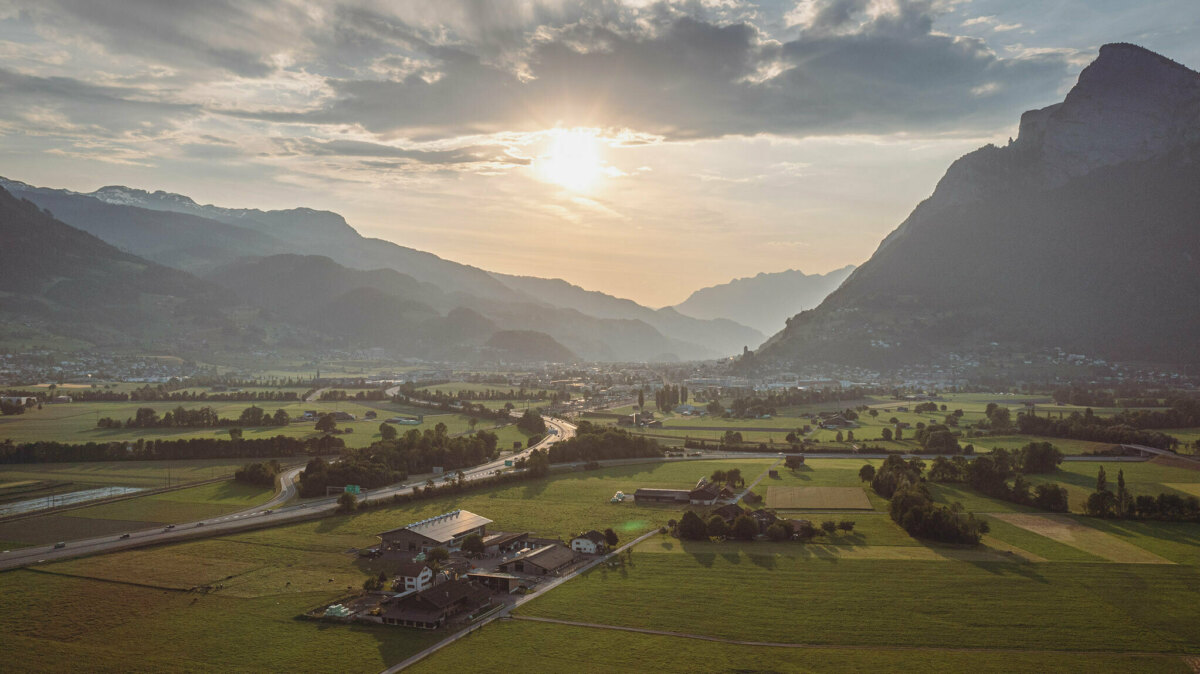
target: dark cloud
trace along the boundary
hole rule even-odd
[[[674,12],[659,12],[649,25],[644,21],[634,27],[601,20],[585,20],[544,33],[527,51],[522,75],[489,62],[462,46],[433,45],[396,19],[359,11],[352,14],[356,30],[421,51],[435,65],[400,79],[329,79],[335,98],[316,111],[248,115],[279,121],[358,124],[376,133],[431,138],[512,130],[537,130],[554,124],[623,127],[680,139],[763,133],[794,135],[950,130],[965,123],[987,125],[1010,120],[1023,109],[1044,103],[1068,74],[1068,63],[1059,53],[1011,60],[998,57],[980,40],[936,34],[929,2],[900,3],[894,11],[864,18],[863,1],[834,0],[815,5],[809,23],[795,39],[782,43],[769,39],[750,23],[716,24]]]
[[[932,30],[936,12],[929,0],[814,0],[803,6],[803,20],[780,41],[763,32],[743,11],[708,10],[697,3],[660,4],[638,11],[607,0],[556,7],[535,3],[445,2],[393,6],[388,12],[351,2],[305,6],[302,0],[126,1],[46,0],[37,4],[39,16],[63,15],[59,31],[77,31],[119,54],[134,54],[169,66],[201,68],[196,80],[213,79],[213,69],[253,78],[269,76],[285,66],[296,74],[320,74],[328,88],[301,101],[271,102],[269,81],[262,91],[263,107],[223,100],[213,113],[271,122],[358,126],[383,137],[421,141],[475,134],[539,130],[556,125],[622,128],[677,139],[766,133],[799,136],[844,133],[935,132],[988,129],[1010,122],[1018,112],[1050,101],[1070,70],[1064,56],[1056,53],[1002,59],[980,39],[950,36]],[[81,124],[92,113],[101,127],[120,126],[121,109],[131,118],[194,114],[194,108],[154,103],[153,83],[140,83],[147,95],[132,98],[121,91],[41,91],[54,98]],[[459,150],[397,157],[429,163],[471,162],[476,154]],[[376,156],[315,146],[312,152]],[[50,89],[54,82],[45,79],[32,88]]]
[[[508,155],[503,148],[495,146],[475,146],[444,150],[428,150],[408,149],[374,142],[350,140],[336,140],[324,141],[306,138],[302,139],[278,139],[277,144],[288,154],[394,159],[403,159],[422,164],[444,164],[500,163],[512,165],[527,165],[531,160]]]

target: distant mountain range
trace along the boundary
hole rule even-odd
[[[798,314],[756,354],[754,361],[780,364],[830,362],[882,368],[934,359],[994,344],[1015,349],[1056,348],[1113,359],[1181,363],[1200,363],[1200,74],[1143,48],[1126,44],[1105,45],[1063,102],[1022,115],[1018,138],[1004,147],[986,146],[957,160],[925,201],[882,243],[876,253],[815,309]]]
[[[9,339],[27,339],[37,343],[55,339],[114,348],[154,344],[186,352],[206,348],[209,341],[234,347],[258,342],[274,325],[257,311],[227,299],[222,289],[184,272],[156,264],[120,250],[91,235],[54,219],[35,205],[0,189],[0,334]]]
[[[815,307],[847,278],[856,267],[850,265],[824,274],[808,274],[795,270],[772,273],[761,273],[753,277],[735,279],[727,283],[697,290],[674,308],[680,314],[702,319],[726,318],[754,328],[766,334],[772,334],[781,329],[787,318],[799,312]],[[749,345],[756,349],[758,343]]]
[[[547,359],[562,357],[606,361],[664,361],[714,358],[730,355],[764,340],[762,332],[723,318],[696,319],[669,309],[653,310],[633,302],[573,286],[564,281],[496,274],[381,240],[362,237],[336,213],[301,208],[279,211],[232,209],[199,204],[183,195],[108,185],[89,194],[38,187],[0,177],[0,187],[49,211],[54,217],[135,256],[202,277],[233,292],[241,302],[338,345],[363,347],[381,346],[422,358],[528,357],[530,349],[512,349],[512,335],[491,340],[499,332],[539,330],[550,338],[530,340],[547,348]]]

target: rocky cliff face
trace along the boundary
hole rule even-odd
[[[883,363],[928,358],[938,353],[998,342],[1018,347],[1060,347],[1127,359],[1200,360],[1200,313],[1200,169],[1200,73],[1134,45],[1106,45],[1062,103],[1023,114],[1018,138],[1005,147],[987,146],[956,160],[933,192],[853,275],[818,308],[797,316],[762,348],[762,356],[789,361],[802,355],[834,361]]]

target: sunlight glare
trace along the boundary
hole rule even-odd
[[[543,180],[555,183],[570,190],[581,192],[591,189],[603,172],[598,150],[599,143],[594,132],[580,129],[556,129],[551,134],[551,143],[546,155],[538,160],[538,172]]]

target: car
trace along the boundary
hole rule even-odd
[[[128,533],[124,533],[126,534],[122,534],[119,538],[123,540],[123,539],[127,539],[130,538],[130,534]]]
[[[175,525],[173,524],[169,524],[164,527],[164,531],[166,530],[170,530],[175,528]]]
[[[269,515],[273,514],[274,510],[272,509],[266,509],[263,514],[265,515]]]
[[[54,546],[55,549],[58,549],[65,548],[67,543],[59,541],[61,542],[57,542]]]
[[[202,522],[197,522],[195,526],[197,528],[205,525],[205,522],[201,521]]]

